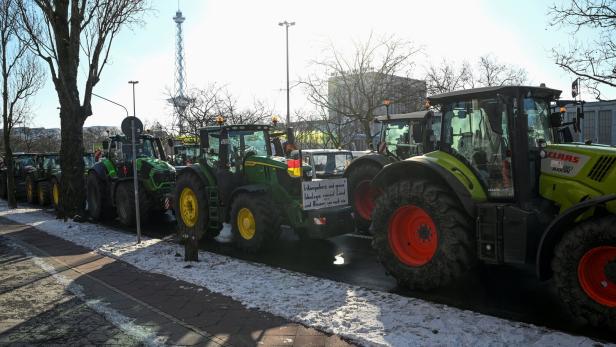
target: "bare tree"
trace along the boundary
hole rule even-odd
[[[2,101],[3,135],[5,163],[7,167],[7,182],[0,182],[0,184],[6,184],[9,207],[16,208],[15,187],[14,177],[12,173],[14,164],[12,159],[11,133],[15,124],[25,121],[26,116],[30,113],[30,98],[42,87],[44,75],[42,68],[28,49],[29,41],[20,41],[18,37],[20,33],[19,14],[16,0],[1,0],[0,5],[0,44],[2,83]]]
[[[329,117],[326,109],[320,108],[314,112],[308,113],[301,111],[296,111],[294,117],[297,121],[293,124],[297,143],[301,148],[345,148],[349,146],[353,140],[357,128],[353,119],[344,117]]]
[[[67,217],[82,215],[85,207],[83,147],[83,125],[86,118],[92,114],[91,102],[93,89],[98,82],[107,63],[112,43],[122,28],[139,22],[139,16],[147,10],[146,0],[19,0],[22,24],[27,34],[26,39],[31,40],[31,48],[47,65],[59,99],[61,124],[61,141],[62,189],[61,200],[62,214]],[[83,87],[79,89],[79,69],[86,67]],[[85,64],[80,64],[82,57],[86,58]]]
[[[571,42],[568,49],[557,47],[552,50],[552,55],[556,65],[566,71],[582,78],[586,87],[592,91],[597,100],[603,100],[601,93],[601,86],[616,87],[616,43],[615,39],[616,21],[616,0],[569,0],[565,4],[555,5],[550,8],[548,15],[553,18],[551,25],[557,27],[569,27],[574,35],[584,29],[595,35],[594,39],[586,40],[582,43],[575,41]]]
[[[456,90],[470,88],[473,84],[474,79],[472,66],[466,61],[459,65],[443,59],[439,65],[430,65],[427,70],[425,78],[427,86],[427,91],[429,95],[450,92]]]
[[[221,115],[224,118],[225,124],[241,124],[270,123],[273,112],[273,109],[263,102],[258,100],[254,101],[252,106],[243,108],[239,106],[236,98],[225,88],[214,84],[212,84],[202,89],[195,88],[188,92],[188,96],[191,100],[184,113],[184,122],[186,125],[186,132],[194,136],[198,136],[200,128],[207,126],[216,124],[216,118]]]
[[[473,87],[484,87],[510,85],[519,85],[527,82],[527,73],[525,69],[511,65],[499,62],[493,55],[485,55],[480,58],[477,67],[477,82],[473,79]]]
[[[376,38],[371,34],[367,41],[355,44],[354,54],[345,57],[332,43],[325,49],[324,58],[315,60],[311,63],[318,71],[299,82],[306,88],[309,101],[318,107],[323,108],[329,111],[329,118],[341,117],[355,120],[370,143],[371,139],[371,125],[376,111],[383,107],[383,99],[392,99],[392,105],[400,104],[412,109],[417,109],[425,96],[425,82],[408,78],[413,70],[413,63],[412,59],[420,50],[410,43],[397,39],[393,36]]]
[[[428,93],[433,94],[444,93],[462,89],[481,87],[509,85],[518,85],[527,83],[528,79],[526,70],[516,66],[499,62],[493,55],[485,55],[480,57],[474,67],[469,62],[465,61],[459,64],[443,59],[439,65],[430,65],[427,70],[425,78],[426,80]]]

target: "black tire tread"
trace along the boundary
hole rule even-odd
[[[367,220],[361,217],[355,208],[354,197],[354,192],[358,184],[362,181],[368,179],[372,180],[381,169],[383,167],[380,167],[375,164],[369,163],[371,164],[366,164],[353,168],[347,177],[349,189],[349,200],[354,212],[354,217],[357,229],[361,231],[368,231],[372,220]]]
[[[391,275],[395,277],[401,285],[413,289],[427,290],[446,285],[468,272],[476,264],[476,252],[470,218],[461,209],[459,202],[447,189],[426,180],[409,181],[404,179],[388,187],[384,193],[378,199],[373,215],[372,231],[373,235],[373,246],[380,260]],[[420,267],[411,267],[401,263],[391,250],[389,243],[388,232],[389,218],[398,208],[409,203],[419,206],[431,215],[438,230],[439,243],[437,251],[431,261]]]
[[[174,197],[174,207],[177,223],[177,235],[181,242],[188,238],[194,237],[198,241],[203,238],[208,239],[212,239],[218,235],[220,231],[207,230],[208,224],[208,200],[205,182],[195,174],[188,172],[178,176],[176,183],[176,189]],[[192,228],[185,225],[182,219],[179,203],[181,193],[185,187],[191,188],[197,197],[197,202],[199,210],[199,218],[197,222]]]
[[[279,238],[280,232],[280,218],[274,203],[268,195],[263,193],[239,193],[233,200],[231,207],[231,220],[233,243],[239,248],[247,252],[254,253],[264,249],[268,246],[270,246]],[[256,235],[250,240],[246,240],[240,235],[236,220],[238,212],[242,207],[247,207],[252,212],[255,219],[256,227]]]
[[[122,225],[132,227],[136,225],[136,217],[135,219],[136,208],[134,194],[134,186],[132,180],[121,182],[116,186],[115,201],[116,199],[116,214]],[[150,211],[148,198],[144,187],[139,184],[139,206],[140,220],[143,225],[146,222]],[[123,211],[127,213],[122,213]]]
[[[49,205],[50,201],[50,183],[47,181],[42,181],[38,183],[37,192],[38,200],[38,204],[42,206],[46,206]],[[40,189],[42,192],[42,196],[40,196],[39,191]]]
[[[554,275],[554,281],[556,289],[563,303],[573,316],[590,325],[600,327],[605,327],[616,332],[616,309],[601,305],[588,297],[580,286],[577,274],[577,268],[582,256],[591,248],[602,245],[616,246],[616,216],[612,215],[600,218],[595,218],[579,223],[566,233],[556,247],[552,261],[552,268]]]

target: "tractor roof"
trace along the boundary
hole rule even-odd
[[[337,149],[302,149],[302,153],[320,154],[335,153],[347,154],[351,154],[351,151],[347,150]]]
[[[535,96],[542,97],[546,97],[551,96],[558,99],[562,91],[545,87],[527,86],[497,86],[495,87],[488,87],[460,90],[431,96],[427,98],[432,104],[439,104],[445,102],[472,98],[483,97],[499,94],[505,94],[515,96],[519,91],[523,93],[530,92]]]
[[[377,120],[381,122],[389,120],[410,119],[423,119],[429,111],[419,111],[408,113],[394,114],[390,114],[388,119],[387,115],[380,115],[374,118]]]
[[[202,129],[204,129],[208,131],[217,131],[223,129],[227,129],[228,131],[241,130],[264,130],[266,131],[270,129],[270,125],[258,124],[240,124],[238,125],[231,125],[213,126],[209,126]]]

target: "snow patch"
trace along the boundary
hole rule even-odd
[[[19,223],[34,225],[40,230],[121,260],[146,271],[159,273],[203,287],[228,296],[243,303],[246,307],[258,309],[331,333],[339,335],[365,345],[399,346],[414,345],[461,345],[484,346],[507,345],[544,346],[579,346],[596,344],[591,338],[572,335],[524,323],[511,321],[416,299],[359,287],[240,260],[203,251],[199,252],[200,262],[191,262],[192,267],[184,268],[188,264],[174,254],[183,253],[183,247],[156,239],[142,238],[142,244],[136,244],[134,236],[109,229],[99,225],[59,221],[38,209],[24,208],[9,210],[3,200],[0,204],[0,215]]]
[[[127,334],[135,338],[147,346],[164,346],[167,339],[166,337],[161,337],[156,335],[156,331],[150,327],[146,327],[135,324],[133,319],[128,318],[116,310],[112,308],[106,303],[100,300],[94,299],[89,299],[85,294],[82,286],[58,273],[55,268],[47,263],[42,259],[34,254],[28,249],[16,243],[10,242],[10,245],[15,248],[18,248],[31,258],[35,264],[51,275],[55,281],[66,288],[67,290],[80,299],[91,309],[104,316],[107,320]]]

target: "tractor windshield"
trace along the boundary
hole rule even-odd
[[[140,142],[136,143],[136,150],[137,158],[144,157],[151,157],[158,158],[157,153],[154,146],[153,140],[147,138],[143,138]],[[124,156],[125,160],[129,161],[133,159],[132,152],[132,145],[130,142],[122,143],[122,152]]]
[[[231,147],[231,154],[238,158],[247,157],[245,156],[251,155],[268,156],[268,149],[265,132],[262,130],[233,130],[228,132],[229,143]]]
[[[523,99],[524,110],[528,117],[528,139],[530,148],[538,148],[540,143],[543,142],[549,144],[553,142],[549,121],[550,111],[549,104],[546,100],[527,97]]]

